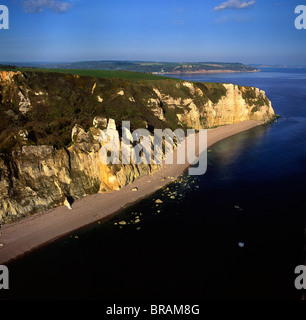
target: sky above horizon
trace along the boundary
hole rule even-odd
[[[296,6],[306,3],[301,0],[258,0],[254,1],[226,0],[156,0],[152,1],[128,0],[111,0],[0,0],[0,4],[9,7],[9,30],[0,29],[0,62],[64,62],[98,60],[124,60],[194,62],[206,61],[225,62],[238,62],[249,64],[306,65],[306,30],[297,30],[293,24],[297,16],[294,12]]]

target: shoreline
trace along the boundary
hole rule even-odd
[[[165,165],[159,170],[150,175],[144,176],[125,186],[119,190],[108,193],[90,195],[77,200],[73,204],[73,209],[69,210],[66,206],[61,206],[39,213],[37,213],[13,223],[4,225],[0,230],[0,243],[5,245],[0,247],[0,264],[8,263],[38,248],[72,232],[85,227],[97,221],[115,214],[125,207],[137,202],[175,180],[189,168],[189,163],[177,165],[174,160],[174,165]],[[263,122],[249,120],[208,130],[207,148],[220,141],[226,138],[263,124]],[[136,191],[131,191],[135,187],[139,189]]]
[[[222,70],[207,70],[189,71],[182,71],[164,72],[152,72],[152,74],[159,75],[176,74],[176,75],[185,74],[198,74],[223,73],[253,73],[260,72],[260,70],[246,71],[248,70],[230,70],[224,69]]]

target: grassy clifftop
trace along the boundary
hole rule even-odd
[[[169,77],[155,75],[148,73],[143,72],[121,71],[102,70],[84,69],[69,69],[61,68],[57,69],[39,68],[21,68],[14,66],[10,66],[0,65],[0,70],[7,71],[11,71],[32,72],[44,72],[59,73],[77,75],[83,76],[87,76],[99,78],[120,79],[129,81],[150,80],[158,80],[173,79]]]

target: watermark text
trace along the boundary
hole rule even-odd
[[[295,8],[295,14],[299,14],[298,15],[295,20],[295,28],[299,30],[304,29],[306,29],[306,6],[304,5],[300,5]]]
[[[0,5],[0,30],[3,29],[9,29],[9,12],[8,7],[4,5]]]
[[[101,163],[106,164],[144,164],[189,164],[194,166],[189,168],[189,175],[203,175],[207,169],[207,130],[203,129],[196,134],[195,130],[191,129],[187,129],[187,138],[183,129],[178,129],[173,132],[171,129],[154,129],[154,137],[147,129],[137,129],[130,133],[130,121],[122,121],[121,134],[114,128],[109,128],[102,131],[99,137],[99,140],[102,146],[99,152],[99,156]],[[198,138],[198,144],[196,141]]]
[[[296,277],[295,282],[295,288],[299,290],[306,289],[306,266],[304,265],[300,265],[295,268],[295,274],[300,274]]]
[[[7,267],[3,265],[0,265],[0,290],[3,289],[9,289],[9,272]]]

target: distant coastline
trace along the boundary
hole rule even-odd
[[[12,63],[10,63],[11,67],[30,67],[48,69],[68,69],[91,70],[122,71],[141,72],[155,74],[177,74],[200,73],[220,73],[243,72],[256,72],[260,71],[258,67],[249,66],[241,63],[213,62],[161,62],[151,61],[153,62],[145,61],[81,61],[77,62],[57,63],[17,63],[16,66]]]
[[[260,72],[260,69],[256,70],[206,70],[188,71],[182,71],[164,72],[153,72],[151,73],[157,75],[170,74],[195,74],[214,73],[246,73],[244,72],[251,73]]]

